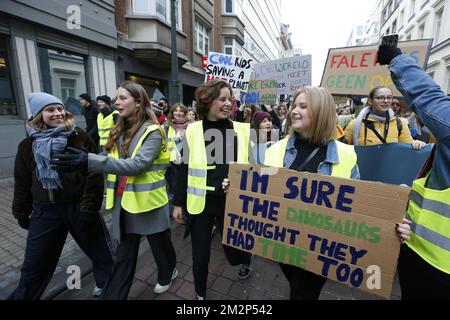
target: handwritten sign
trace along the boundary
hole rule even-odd
[[[224,229],[222,242],[227,245],[279,262],[299,267],[350,286],[385,297],[390,297],[400,246],[395,230],[395,224],[401,222],[404,215],[410,188],[370,182],[337,178],[288,170],[253,165],[231,164],[229,172],[231,184],[226,203]]]
[[[250,80],[248,90],[248,92],[241,94],[240,99],[241,104],[276,104],[277,99],[277,95],[278,85],[277,81],[267,80]]]
[[[241,57],[235,56],[214,52],[209,52],[206,67],[205,82],[218,78],[224,79],[226,81],[230,84],[233,90],[245,92],[248,90],[249,81],[250,79],[254,64],[252,59],[245,59]]]
[[[386,86],[391,88],[394,92],[394,96],[401,96],[401,94],[396,88],[392,80],[387,66],[378,64],[377,56],[378,46],[365,46],[330,49],[321,83],[321,86],[327,89],[333,94],[341,94],[368,95],[371,90],[378,86]],[[399,42],[398,47],[415,62],[422,66],[426,66],[431,45],[431,40],[414,40],[416,41]]]
[[[259,80],[269,79],[278,81],[278,95],[285,94],[289,94],[303,87],[311,84],[312,62],[312,55],[306,55],[304,56],[299,56],[271,61],[263,63],[256,64],[254,70],[254,79]]]

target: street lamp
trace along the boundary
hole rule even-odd
[[[176,37],[177,39],[176,21],[176,17],[175,2],[178,0],[170,0],[171,4],[171,63],[171,77],[170,100],[170,104],[173,105],[178,102],[180,102],[179,89],[180,85],[178,77],[178,65],[177,46]]]

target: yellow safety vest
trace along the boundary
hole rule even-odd
[[[169,126],[168,135],[168,150],[170,154],[170,161],[175,161],[177,157],[176,137],[176,130],[171,126]]]
[[[147,212],[163,206],[168,203],[166,187],[166,181],[164,175],[169,163],[169,154],[165,140],[163,141],[161,146],[160,153],[157,159],[153,161],[151,167],[145,172],[137,176],[128,176],[121,202],[121,206],[128,212],[134,214]],[[114,195],[117,176],[113,174],[107,174],[107,188],[106,209],[111,209],[114,205]],[[158,129],[159,125],[150,125],[140,138],[130,158],[134,158],[142,145],[145,138],[153,131]],[[120,158],[116,147],[108,155],[116,159]]]
[[[405,243],[427,262],[440,271],[450,274],[450,188],[443,190],[434,190],[425,187],[426,182],[429,174],[425,177],[414,181],[413,184],[408,208],[406,218],[412,222],[410,235],[411,239]]]
[[[113,117],[114,114],[118,114],[120,113],[116,110],[110,114],[106,117],[100,112],[98,113],[97,120],[98,134],[100,139],[99,140],[99,145],[102,147],[106,145],[110,132],[115,125]]]
[[[351,178],[351,174],[352,170],[356,164],[357,160],[357,156],[354,150],[354,146],[345,144],[335,140],[337,147],[339,163],[335,164],[332,164],[332,171],[331,175],[335,177],[346,178]],[[268,166],[284,168],[284,161],[286,150],[287,145],[290,137],[286,137],[270,147],[265,154],[265,165]]]
[[[207,170],[214,170],[217,166],[208,166],[204,137],[203,126],[203,121],[199,121],[188,125],[186,132],[186,141],[189,147],[188,181],[187,188],[187,211],[193,215],[202,213],[204,209],[206,200],[206,191],[215,191],[214,187],[207,186]],[[250,140],[250,123],[245,123],[233,122],[234,130],[238,138],[237,163],[249,164],[248,151]]]

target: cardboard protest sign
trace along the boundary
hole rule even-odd
[[[254,79],[259,80],[269,79],[278,81],[278,95],[285,94],[289,94],[305,86],[311,85],[312,63],[312,55],[306,55],[304,56],[299,56],[270,61],[268,62],[256,64],[254,68]]]
[[[358,157],[358,164],[361,180],[372,181],[377,181],[396,185],[405,184],[411,186],[422,166],[425,162],[431,152],[433,145],[429,144],[424,148],[420,150],[414,150],[410,144],[402,143],[390,143],[381,145],[367,146],[360,146],[354,147]]]
[[[231,164],[229,171],[231,184],[226,203],[224,227],[222,243],[271,260],[296,266],[337,281],[386,298],[390,297],[400,246],[395,230],[395,224],[401,222],[405,212],[410,188],[370,182],[337,178],[317,174],[301,173],[296,171],[251,165]]]
[[[327,89],[333,94],[339,94],[368,95],[371,90],[378,86],[385,86],[389,87],[394,91],[394,95],[400,97],[401,93],[397,90],[392,80],[387,66],[378,64],[377,55],[378,45],[353,47],[330,49],[321,82],[321,86]],[[413,41],[399,42],[398,47],[414,61],[425,68],[427,62],[432,40],[415,40]]]
[[[218,78],[223,79],[229,83],[234,90],[238,90],[244,92],[248,91],[248,86],[254,64],[252,59],[245,59],[241,57],[214,52],[209,52],[206,68],[205,82]]]
[[[276,104],[277,99],[277,95],[278,85],[277,81],[267,80],[250,80],[248,89],[248,93],[241,94],[240,99],[241,104]]]

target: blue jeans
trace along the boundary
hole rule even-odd
[[[98,287],[103,287],[112,269],[113,261],[107,239],[107,231],[99,214],[98,213],[87,230],[80,230],[80,204],[33,204],[33,211],[31,215],[31,222],[28,234],[25,255],[18,287],[11,294],[7,299],[12,300],[35,300],[40,299],[52,277],[61,254],[68,232],[69,232],[86,255],[92,260],[94,277]]]

